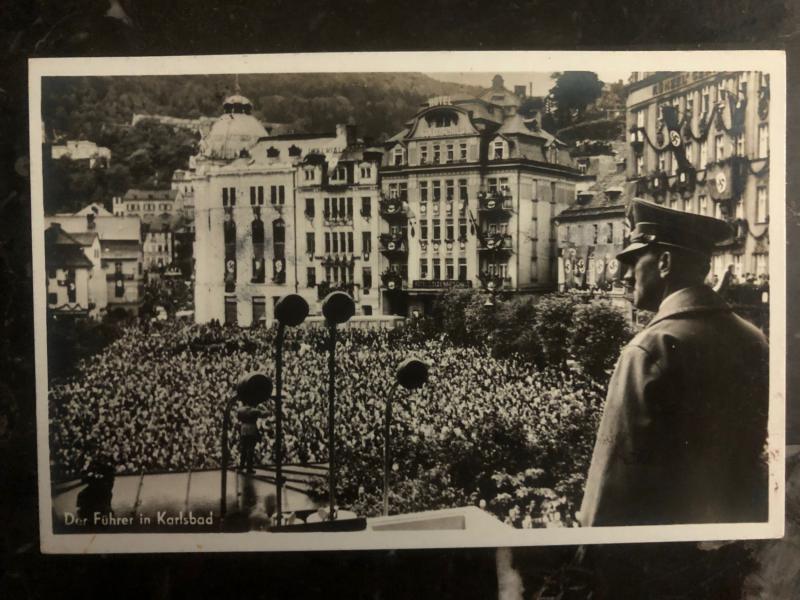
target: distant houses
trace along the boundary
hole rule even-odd
[[[61,144],[55,144],[51,146],[51,156],[53,160],[57,160],[63,157],[67,157],[73,161],[87,163],[90,169],[100,165],[109,166],[111,161],[111,149],[100,146],[93,142],[85,140],[68,140]]]

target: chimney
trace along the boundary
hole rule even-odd
[[[89,230],[94,230],[95,228],[95,214],[91,212],[90,212],[86,214],[87,228]]]

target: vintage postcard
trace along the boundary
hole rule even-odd
[[[504,546],[781,537],[784,524],[786,58],[780,51],[719,52],[468,52],[34,59],[30,61],[30,122],[41,549],[43,553],[304,550]]]

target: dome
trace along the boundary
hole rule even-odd
[[[203,156],[214,159],[230,160],[239,157],[241,150],[249,148],[261,138],[269,135],[262,124],[251,114],[252,106],[249,100],[241,95],[236,94],[227,98],[223,104],[225,113],[216,120],[208,133],[201,142],[201,151]]]

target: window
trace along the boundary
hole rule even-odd
[[[428,202],[428,181],[421,181],[419,185],[420,187],[420,202]]]
[[[371,252],[371,236],[369,231],[363,231],[362,234],[362,252],[367,253]]]
[[[721,203],[715,201],[714,206],[714,217],[721,220],[724,218],[723,216]]]
[[[254,296],[252,299],[252,324],[256,325],[265,320],[266,314],[266,304],[265,297],[261,296]]]
[[[436,256],[433,260],[433,280],[441,280],[441,259]]]
[[[718,161],[725,159],[725,152],[724,137],[722,134],[718,134],[715,139],[715,160]]]
[[[305,215],[309,217],[313,218],[315,214],[315,207],[314,198],[305,198]]]
[[[420,221],[420,239],[423,240],[427,240],[428,238],[428,219],[424,219]]]
[[[228,206],[233,207],[236,205],[236,189],[233,187],[222,187],[222,194],[223,206],[228,207]],[[149,203],[145,205],[145,210],[151,210],[149,207]]]
[[[429,275],[428,270],[428,258],[420,258],[419,265],[420,279],[427,279]]]
[[[758,128],[758,154],[757,158],[766,158],[769,154],[769,145],[768,124],[760,124]]]
[[[441,182],[437,180],[432,182],[433,196],[433,200],[438,202],[441,198]]]
[[[468,188],[466,179],[461,179],[458,181],[459,189],[459,200],[465,203],[468,199]]]
[[[332,252],[334,253],[338,253],[339,251],[339,237],[336,232],[332,232],[334,233],[331,233],[332,247]]]
[[[613,243],[614,223],[612,222],[606,222],[606,230],[605,243],[609,244]]]
[[[635,175],[643,175],[645,170],[644,163],[644,154],[640,154],[636,156],[635,171]]]
[[[492,146],[492,159],[504,159],[504,147],[505,145],[503,141],[495,141]]]
[[[399,198],[404,201],[406,201],[408,197],[408,186],[407,182],[401,182],[399,185]]]
[[[467,218],[459,218],[459,240],[466,241],[467,237]]]
[[[687,197],[683,198],[683,210],[686,212],[692,212],[692,208],[691,204],[692,202],[692,198],[690,197]]]
[[[701,96],[701,113],[707,114],[710,110],[710,88],[711,87],[707,86],[703,88]]]
[[[446,237],[445,239],[449,241],[454,239],[454,223],[453,219],[449,218],[446,221],[446,232],[445,230]]]
[[[433,162],[434,164],[438,164],[441,162],[441,158],[440,145],[438,144],[434,144],[433,147]]]
[[[371,267],[364,267],[362,270],[362,287],[365,291],[369,290],[372,286],[372,274]]]
[[[285,202],[285,185],[273,185],[270,189],[270,196],[271,204],[276,205],[283,205]]]
[[[325,253],[328,254],[331,252],[331,243],[330,232],[325,232],[324,235],[324,241]]]
[[[237,309],[236,298],[226,297],[225,300],[225,325],[236,325],[237,321]]]
[[[695,164],[694,163],[693,150],[694,146],[694,142],[690,141],[684,145],[685,151],[685,155],[687,162],[691,165]]]
[[[403,163],[404,153],[403,148],[398,146],[394,150],[392,155],[393,159],[393,166],[401,166]]]
[[[538,240],[538,235],[539,225],[537,216],[533,216],[531,223],[531,240]]]
[[[450,163],[454,162],[455,158],[455,154],[454,145],[452,144],[447,144],[446,149],[446,159],[448,163]]]
[[[451,280],[455,279],[455,275],[454,260],[451,258],[446,258],[445,263],[445,277],[447,280]]]
[[[308,168],[304,169],[304,177],[305,181],[313,181],[314,179],[314,169],[312,168]]]
[[[767,189],[764,185],[757,188],[756,201],[756,223],[766,223],[768,219],[768,200]]]
[[[250,202],[251,206],[263,206],[264,202],[264,190],[263,186],[250,186],[249,190],[250,192]]]
[[[316,268],[313,266],[307,267],[306,271],[307,287],[312,288],[316,286]]]
[[[708,143],[706,138],[700,144],[699,159],[700,157],[699,164],[699,168],[704,169],[709,162],[708,157]]]
[[[637,128],[644,128],[645,124],[646,110],[640,110],[635,112],[636,118],[636,124]]]
[[[422,145],[421,147],[420,145],[420,164],[426,164],[428,161],[428,148],[426,145]]]
[[[454,180],[446,180],[445,185],[445,192],[447,201],[453,201],[455,196]]]
[[[745,137],[743,133],[742,133],[735,137],[735,154],[738,156],[745,156]]]
[[[352,254],[354,251],[354,235],[352,231],[348,231],[347,234],[347,251]]]
[[[467,261],[466,257],[459,257],[458,262],[458,281],[467,281]]]
[[[433,241],[440,241],[441,237],[440,219],[432,219],[433,235]]]
[[[347,168],[343,165],[341,166],[337,166],[333,172],[331,176],[331,180],[338,181],[347,181]]]
[[[464,161],[468,160],[467,159],[467,144],[465,143],[460,143],[459,148],[459,160]]]
[[[361,166],[360,170],[361,178],[364,179],[370,179],[372,176],[372,171],[370,166]]]
[[[702,194],[698,196],[699,214],[706,215],[708,210],[707,203],[707,196]]]
[[[768,274],[768,254],[762,254],[764,253],[754,255],[755,263],[755,274],[758,276],[764,274],[764,275]]]
[[[351,197],[347,197],[346,200],[346,211],[347,219],[352,222],[353,214],[353,198]]]
[[[666,172],[666,152],[659,152],[658,155],[658,170],[662,172]]]
[[[741,198],[736,202],[735,211],[735,218],[738,219],[743,219],[744,217],[744,211],[743,202]]]
[[[371,217],[371,197],[361,197],[361,215],[364,217]]]
[[[339,232],[340,244],[340,252],[342,252],[343,253],[347,251],[347,237],[346,232],[341,231],[343,232]],[[352,232],[347,232],[350,233]]]
[[[306,232],[306,252],[311,255],[314,255],[315,251],[315,232]]]

